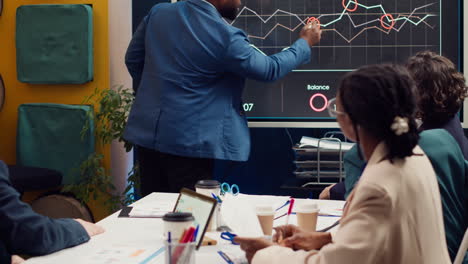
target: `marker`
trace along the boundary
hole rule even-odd
[[[287,215],[286,225],[290,224],[289,223],[290,214],[291,214],[293,209],[294,203],[295,202],[294,198],[291,198],[289,207]]]

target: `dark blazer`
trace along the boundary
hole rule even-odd
[[[0,241],[0,263],[4,263],[8,264],[11,263],[11,256],[8,252],[4,243],[2,242],[4,241]]]
[[[33,255],[43,255],[86,242],[90,239],[85,229],[77,222],[71,219],[53,219],[35,213],[28,204],[22,202],[18,193],[12,186],[9,179],[7,166],[0,160],[0,259],[0,263],[10,263],[3,261],[10,255],[20,254]]]

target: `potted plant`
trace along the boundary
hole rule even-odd
[[[139,186],[138,168],[135,164],[129,173],[127,180],[127,186],[122,194],[116,193],[116,189],[109,171],[105,166],[103,154],[95,152],[90,155],[80,166],[80,182],[70,185],[64,187],[64,191],[73,193],[80,201],[87,204],[91,200],[103,200],[107,209],[112,213],[122,205],[128,205],[136,200],[135,193],[132,191]],[[116,140],[124,143],[124,148],[128,152],[134,147],[128,142],[123,139],[123,133],[134,98],[133,92],[120,86],[115,89],[101,90],[95,89],[94,93],[84,99],[83,104],[95,105],[96,112],[89,112],[90,115],[94,115],[94,128],[96,141],[99,149],[110,145],[112,141]],[[81,132],[83,137],[90,128],[91,124],[87,123],[83,128]]]

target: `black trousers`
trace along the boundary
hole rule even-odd
[[[163,153],[150,149],[139,146],[137,146],[136,149],[137,160],[140,168],[141,194],[143,197],[153,192],[167,192],[178,193],[182,187],[193,189],[197,181],[207,179],[212,179],[213,175],[213,169],[214,159],[184,157]]]

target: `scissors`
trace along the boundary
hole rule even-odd
[[[237,235],[229,232],[222,232],[221,234],[221,238],[224,240],[230,241],[233,245],[240,245],[236,243],[235,244],[234,239]]]
[[[221,184],[221,194],[231,193],[231,194],[235,196],[238,195],[240,190],[239,189],[238,185],[234,184],[230,185],[227,183],[225,182]]]

